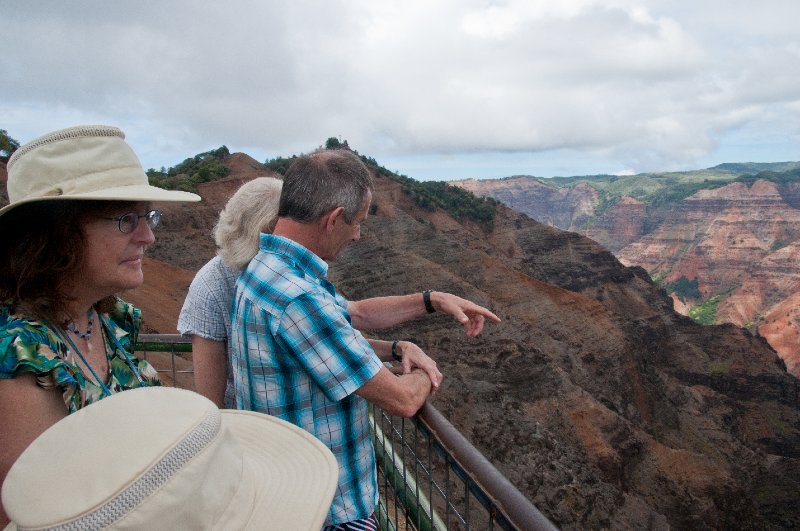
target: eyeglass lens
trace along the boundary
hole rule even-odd
[[[155,229],[159,224],[161,219],[161,213],[156,210],[152,210],[141,216],[132,212],[124,215],[119,218],[119,230],[124,233],[131,233],[137,228],[140,218],[144,218],[147,224],[151,230]]]

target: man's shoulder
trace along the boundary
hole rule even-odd
[[[308,275],[301,269],[281,255],[261,250],[251,261],[237,282],[237,292],[249,299],[262,305],[266,304],[275,307],[285,308],[298,299],[312,295],[320,289],[319,280]]]

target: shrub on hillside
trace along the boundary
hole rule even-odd
[[[668,293],[674,293],[683,300],[699,300],[702,296],[699,290],[698,279],[689,280],[684,276],[682,276],[674,282],[669,283],[664,286]]]
[[[146,172],[152,185],[172,189],[195,192],[198,184],[220,179],[228,174],[230,170],[221,162],[231,154],[225,145],[219,148],[199,154],[187,159],[175,166],[168,169],[162,168],[160,170],[150,169]]]

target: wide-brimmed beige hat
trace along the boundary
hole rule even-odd
[[[149,185],[148,178],[134,152],[124,141],[125,135],[119,128],[102,125],[86,125],[73,127],[49,133],[23,145],[14,152],[7,164],[9,205],[0,210],[0,216],[21,205],[41,200],[108,200],[131,201],[200,201],[200,196],[187,192],[166,190]]]
[[[2,502],[13,529],[62,530],[124,529],[139,530],[319,530],[326,519],[337,483],[338,467],[332,452],[308,432],[275,417],[252,412],[219,409],[211,402],[195,392],[164,387],[128,390],[102,400],[64,418],[35,439],[12,466],[2,487]]]

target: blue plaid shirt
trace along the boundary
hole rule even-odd
[[[379,372],[382,364],[364,337],[352,327],[346,301],[326,278],[328,267],[324,261],[301,245],[280,236],[262,234],[259,252],[238,279],[234,295],[232,333],[232,360],[237,408],[261,412],[276,416],[307,430],[328,446],[336,457],[339,465],[339,481],[326,524],[347,522],[369,516],[375,511],[378,499],[375,459],[368,420],[368,403],[353,393]]]

